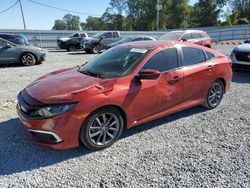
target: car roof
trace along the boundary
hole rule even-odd
[[[14,36],[18,36],[20,34],[16,34],[4,33],[0,33],[0,35],[5,35]]]
[[[162,48],[166,48],[173,47],[178,45],[183,46],[196,48],[201,49],[214,54],[215,55],[219,56],[223,56],[225,55],[221,53],[209,48],[196,44],[194,44],[190,42],[172,41],[156,40],[158,41],[139,41],[131,42],[119,45],[119,46],[128,47],[140,48],[154,50]]]
[[[200,30],[178,30],[174,31],[169,31],[172,32],[177,32],[190,33],[203,33],[206,31]]]

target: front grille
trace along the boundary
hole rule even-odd
[[[250,62],[250,52],[238,52],[235,54],[237,61],[241,61]]]

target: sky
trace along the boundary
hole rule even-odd
[[[62,19],[64,15],[68,13],[68,12],[53,9],[36,4],[33,3],[27,0],[21,0],[27,29],[44,30],[49,30],[53,27],[55,19]],[[90,15],[102,15],[105,11],[109,4],[110,0],[34,0],[34,1],[60,8],[79,12],[86,13]],[[12,8],[5,12],[0,15],[0,29],[23,29],[23,25],[21,13],[19,3]],[[0,12],[6,9],[16,2],[18,0],[0,0]],[[78,14],[81,18],[81,22],[86,20],[88,15]],[[190,5],[194,4],[198,0],[190,0]]]

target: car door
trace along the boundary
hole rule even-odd
[[[150,57],[148,61],[144,64],[140,70],[144,70],[149,69],[157,70],[161,72],[161,74],[159,78],[155,80],[140,80],[139,83],[135,84],[135,88],[133,95],[135,96],[131,107],[136,114],[137,120],[140,120],[158,113],[174,106],[181,102],[183,82],[182,77],[183,79],[183,74],[182,70],[178,68],[178,54],[176,48],[168,48],[170,49],[165,49],[155,53],[154,55]]]
[[[105,46],[113,42],[113,39],[112,32],[108,32],[104,34],[103,37],[104,37],[101,42],[103,46],[104,45]]]
[[[17,58],[17,51],[16,47],[7,42],[7,41],[0,39],[0,63],[12,63],[16,62]],[[9,44],[9,46],[5,45],[8,44]]]
[[[193,100],[197,100],[202,99],[206,96],[208,89],[210,85],[213,81],[214,70],[213,63],[212,61],[206,61],[207,58],[203,50],[198,48],[188,47],[182,47],[182,59],[184,75],[183,99],[184,101]]]
[[[198,33],[192,33],[191,36],[192,34],[192,39],[190,41],[194,43],[194,44],[205,45],[205,41],[202,35]]]

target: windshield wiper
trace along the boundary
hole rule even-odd
[[[78,71],[80,72],[87,75],[94,77],[103,78],[101,74],[89,71]]]

